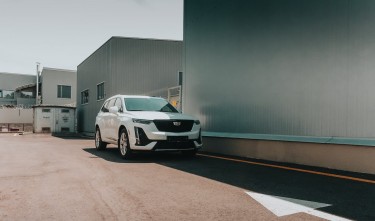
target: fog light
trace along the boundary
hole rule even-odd
[[[139,133],[138,129],[140,129],[138,127],[134,127],[136,140],[136,145],[140,145]]]
[[[138,127],[134,127],[135,132],[136,144],[136,145],[141,146],[145,146],[150,143],[152,142],[147,136],[143,129]]]

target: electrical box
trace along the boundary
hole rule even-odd
[[[34,133],[60,133],[69,132],[71,133],[75,132],[75,107],[66,106],[46,105],[39,105],[33,107]]]

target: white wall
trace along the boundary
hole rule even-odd
[[[42,104],[59,105],[73,104],[76,105],[76,100],[77,76],[76,71],[67,70],[55,69],[44,67],[41,74],[42,82]],[[57,98],[57,85],[64,85],[71,86],[71,98]]]
[[[20,109],[7,108],[3,109],[0,109],[0,123],[33,123],[33,109]]]

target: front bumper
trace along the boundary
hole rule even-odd
[[[200,127],[193,127],[192,131],[180,133],[166,132],[154,131],[146,130],[149,128],[138,127],[140,126],[134,126],[133,130],[130,133],[134,136],[129,136],[130,149],[135,150],[161,151],[174,151],[189,150],[200,149],[202,146],[201,132]]]

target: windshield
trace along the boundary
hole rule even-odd
[[[126,108],[128,111],[149,111],[168,112],[178,112],[172,105],[165,100],[160,98],[126,98],[124,99]]]

